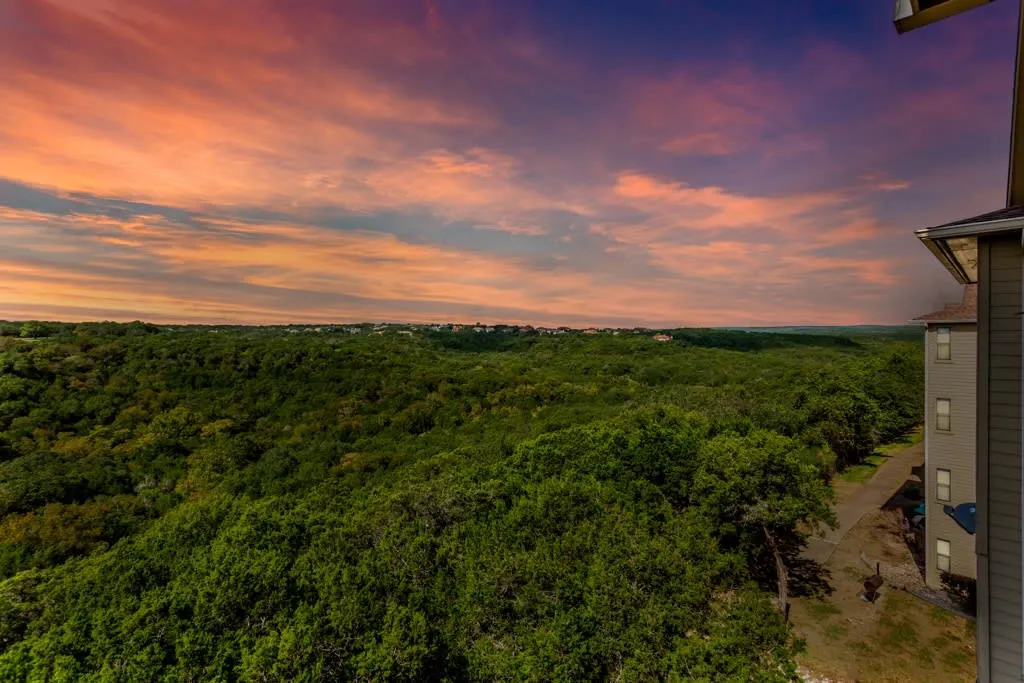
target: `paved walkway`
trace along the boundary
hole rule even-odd
[[[809,540],[803,556],[824,565],[831,556],[838,544],[849,530],[868,512],[882,507],[901,487],[909,479],[917,479],[912,472],[913,468],[922,464],[924,459],[924,443],[918,443],[897,453],[884,462],[869,481],[849,491],[847,495],[840,494],[840,499],[834,509],[839,526],[834,530],[828,530],[823,537],[814,537]]]

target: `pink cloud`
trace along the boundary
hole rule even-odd
[[[669,182],[638,173],[623,173],[617,178],[613,193],[619,199],[640,208],[656,212],[667,224],[684,226],[688,229],[726,229],[768,227],[787,231],[789,222],[806,213],[843,204],[848,198],[836,193],[825,193],[772,197],[754,197],[731,193],[722,187],[692,187],[683,183]]]
[[[674,154],[687,155],[728,156],[742,150],[745,146],[738,137],[721,132],[704,132],[673,138],[659,147],[660,150]]]
[[[1007,69],[977,55],[986,37],[978,31],[950,31],[946,50],[926,45],[917,58],[900,61],[887,43],[879,54],[859,54],[823,41],[811,47],[795,77],[757,64],[692,62],[665,69],[613,68],[600,83],[582,62],[518,21],[498,22],[485,4],[462,15],[431,2],[406,15],[355,2],[342,13],[328,3],[210,3],[104,0],[15,0],[12,12],[36,33],[0,24],[0,134],[6,179],[67,197],[76,192],[153,204],[130,218],[0,208],[0,252],[30,254],[0,273],[0,299],[41,310],[114,310],[130,292],[133,306],[157,316],[216,316],[255,320],[372,316],[373,311],[442,316],[442,307],[502,307],[550,321],[591,312],[595,319],[634,318],[702,324],[808,320],[843,322],[872,317],[893,287],[909,286],[913,245],[908,215],[883,206],[899,196],[920,203],[921,187],[956,188],[960,194],[914,209],[920,220],[988,196],[970,178],[979,165],[961,171],[915,162],[964,134],[993,130],[1008,92]],[[163,216],[159,206],[192,211],[204,224],[187,228]],[[504,234],[473,233],[463,246],[451,235],[467,225]],[[515,120],[556,100],[568,110]],[[345,230],[315,225],[322,216],[345,216]],[[374,222],[405,237],[358,230]],[[361,302],[331,303],[332,292]],[[318,296],[315,305],[300,302],[304,292]],[[587,75],[594,91],[577,87]]]
[[[580,318],[581,311],[594,311],[588,325],[610,319],[671,321],[684,319],[691,324],[713,324],[724,308],[702,296],[693,282],[755,277],[764,285],[788,285],[801,276],[827,270],[837,280],[845,273],[885,284],[883,267],[850,259],[820,259],[814,262],[780,259],[775,249],[733,241],[689,248],[658,248],[655,263],[667,274],[660,277],[635,276],[631,282],[608,278],[600,271],[570,266],[555,272],[523,260],[406,242],[390,235],[343,233],[306,226],[282,224],[221,224],[218,232],[199,234],[156,217],[119,225],[78,216],[62,219],[62,235],[36,234],[32,240],[36,262],[32,265],[6,259],[0,264],[0,291],[13,306],[0,306],[0,315],[10,316],[13,309],[34,305],[39,310],[115,310],[125,305],[125,292],[131,291],[131,306],[163,319],[245,320],[250,322],[317,321],[381,317],[380,311],[413,319],[443,319],[445,305],[470,306],[523,311],[519,320],[550,321]],[[812,315],[811,309],[779,301],[759,308],[759,315]],[[331,301],[339,293],[360,297],[361,302]],[[58,255],[48,247],[59,242],[67,248]]]
[[[638,80],[625,85],[624,94],[631,107],[634,124],[642,136],[660,141],[655,144],[656,148],[669,153],[684,155],[729,155],[751,147],[757,143],[761,134],[773,124],[787,120],[792,114],[781,86],[746,68],[736,66],[715,71],[678,71],[667,78]]]

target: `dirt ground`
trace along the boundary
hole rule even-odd
[[[876,510],[865,515],[844,537],[826,564],[823,578],[828,585],[817,597],[796,597],[792,600],[791,617],[797,633],[806,642],[806,650],[798,660],[816,679],[835,683],[972,682],[976,679],[974,622],[929,604],[898,587],[919,588],[923,586],[920,574],[903,539],[900,512],[896,510]],[[882,563],[882,575],[887,580],[874,604],[862,601],[863,581],[875,573],[865,561]]]

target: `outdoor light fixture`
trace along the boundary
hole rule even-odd
[[[894,16],[894,22],[897,32],[901,34],[936,22],[992,2],[994,0],[896,0]]]

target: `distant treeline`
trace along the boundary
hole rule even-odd
[[[675,343],[711,348],[754,350],[792,346],[857,346],[857,338],[914,341],[922,339],[921,329],[911,326],[855,326],[851,327],[729,329],[725,328],[683,328],[648,330],[642,333],[632,330],[616,330],[615,335],[641,335],[670,334]],[[365,333],[377,328],[365,323],[353,325],[273,326],[203,325],[159,326],[138,321],[130,323],[99,322],[87,323],[67,323],[34,321],[22,322],[0,321],[0,336],[30,338],[83,335],[127,336],[171,331],[188,332],[219,331],[223,332],[277,334],[290,329],[334,333],[346,330],[358,330]],[[506,325],[492,326],[489,332],[480,332],[469,326],[444,326],[440,330],[421,325],[416,331],[436,340],[446,348],[464,350],[505,350],[524,347],[514,339],[521,337],[532,339],[542,335],[538,329]],[[395,325],[389,328],[389,333],[407,327]],[[581,334],[583,330],[571,330],[569,334]],[[599,336],[610,334],[602,331]]]

